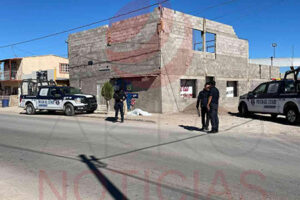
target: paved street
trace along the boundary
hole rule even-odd
[[[208,135],[197,130],[196,124],[177,126],[167,126],[159,124],[140,122],[130,122],[123,124],[98,119],[84,120],[79,117],[66,117],[62,115],[48,116],[39,115],[33,116],[14,114],[15,115],[0,114],[0,177],[0,199],[7,200],[64,199],[134,199],[138,200],[163,199],[288,199],[299,199],[300,193],[300,142],[299,137],[289,136],[289,140],[281,136],[268,136],[264,128],[264,123],[273,123],[248,119],[233,125],[222,130],[218,135]],[[93,156],[98,159],[82,162],[85,155],[89,160]],[[299,130],[299,126],[286,126]],[[93,167],[98,168],[92,172]]]

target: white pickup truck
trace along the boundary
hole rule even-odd
[[[37,95],[20,95],[20,107],[25,108],[27,114],[31,115],[35,114],[36,110],[46,110],[51,112],[56,111],[64,111],[67,116],[71,116],[75,114],[75,111],[85,111],[88,113],[93,113],[97,108],[97,102],[95,96],[91,95],[82,94],[80,90],[72,87],[47,86],[40,86]]]
[[[285,115],[287,120],[291,124],[295,124],[299,123],[300,119],[300,83],[298,75],[300,71],[300,66],[296,70],[292,68],[290,71],[286,72],[285,76],[283,80],[272,81],[263,83],[258,86],[252,91],[244,95],[240,96],[239,107],[238,106],[239,111],[242,116],[246,116],[252,113],[258,113],[271,114],[272,117],[275,118],[279,115]],[[287,75],[293,74],[293,79],[287,79]]]

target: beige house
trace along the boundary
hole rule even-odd
[[[39,71],[50,70],[54,71],[54,81],[56,81],[58,85],[69,85],[69,63],[68,59],[63,57],[52,55],[45,55],[41,56],[36,56],[19,58],[15,58],[0,60],[0,95],[18,95],[18,88],[24,76],[27,77]]]

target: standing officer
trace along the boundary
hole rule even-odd
[[[209,122],[209,113],[207,107],[208,103],[209,91],[209,85],[210,84],[206,83],[202,91],[200,91],[198,96],[197,103],[196,107],[199,113],[199,106],[201,103],[201,111],[202,125],[202,129],[201,127],[200,131],[206,131],[208,130]]]
[[[118,119],[118,115],[120,109],[121,119],[121,123],[125,122],[124,121],[124,103],[122,103],[126,100],[126,96],[123,90],[124,89],[119,89],[121,90],[116,90],[113,97],[115,99],[115,103],[114,107],[115,111],[115,121],[119,120]]]
[[[207,133],[217,133],[219,128],[218,108],[219,104],[219,90],[214,86],[216,85],[215,81],[211,81],[209,84],[209,87],[210,89],[208,101],[207,108],[209,110],[209,114],[212,126],[212,130]]]

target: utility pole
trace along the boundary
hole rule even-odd
[[[273,56],[271,56],[271,66],[269,66],[269,77],[271,81],[271,71],[273,67],[273,61],[276,55],[276,51],[277,43],[272,43],[273,51]]]
[[[273,51],[273,57],[274,59],[276,55],[276,51],[277,43],[272,43]]]
[[[273,56],[269,57],[271,58],[271,66],[269,66],[269,77],[271,81],[271,70],[273,67]]]

